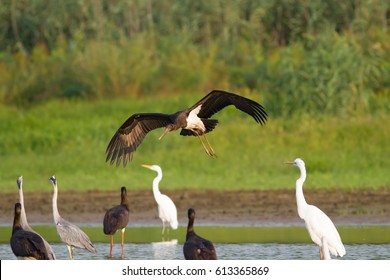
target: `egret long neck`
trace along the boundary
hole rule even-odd
[[[58,218],[60,217],[57,206],[58,189],[56,184],[53,184],[53,196],[52,200],[53,210],[53,217],[56,224],[57,224]]]
[[[155,200],[158,201],[161,195],[161,193],[159,189],[159,182],[160,182],[162,178],[162,175],[159,171],[158,174],[153,181],[153,192]]]
[[[305,182],[306,176],[306,171],[304,166],[299,166],[300,172],[300,177],[296,182],[296,196],[297,206],[299,217],[303,219],[303,216],[304,210],[307,206],[308,205],[304,197],[303,190],[303,183]]]

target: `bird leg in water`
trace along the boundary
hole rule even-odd
[[[122,248],[122,255],[121,256],[123,260],[124,256],[124,242],[125,228],[123,228],[122,231],[122,240],[121,244]]]
[[[162,225],[163,223],[162,227],[162,231],[161,235],[164,236],[165,224],[164,220],[163,222],[162,220]]]
[[[320,247],[320,259],[323,260],[330,260],[331,258],[327,241],[325,237],[323,237],[322,240],[322,245]]]
[[[113,244],[113,236],[114,235],[110,234],[110,258],[112,258],[112,254]]]
[[[68,250],[69,254],[71,260],[73,260],[73,247],[69,245],[67,245]]]

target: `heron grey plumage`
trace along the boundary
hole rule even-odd
[[[32,229],[28,223],[24,205],[23,184],[23,178],[21,175],[17,180],[17,184],[19,196],[19,201],[21,205],[20,219],[20,223],[23,230],[32,232],[39,235],[42,239],[48,253],[48,258],[51,260],[55,260],[56,258],[55,254],[52,248],[48,242],[38,233]]]
[[[53,216],[56,227],[57,232],[61,240],[67,245],[69,253],[70,259],[73,259],[73,251],[75,247],[78,248],[85,249],[93,253],[96,253],[96,249],[92,243],[87,235],[77,226],[62,218],[59,213],[57,205],[58,190],[57,181],[54,175],[49,179],[52,183],[53,187],[53,197],[52,201],[53,205]]]

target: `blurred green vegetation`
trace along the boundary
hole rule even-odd
[[[310,1],[300,0],[238,0],[192,1],[172,0],[160,1],[144,0],[89,1],[85,0],[50,1],[42,0],[28,1],[3,0],[0,9],[0,103],[27,106],[52,99],[84,99],[91,100],[122,97],[138,98],[142,96],[169,96],[195,92],[205,93],[216,87],[245,94],[253,93],[262,99],[271,116],[289,116],[295,113],[360,114],[390,111],[389,76],[389,2],[382,0],[359,1],[347,0]]]
[[[160,164],[163,170],[164,178],[160,185],[162,189],[194,188],[203,189],[211,188],[226,189],[258,189],[295,188],[295,181],[299,176],[299,170],[283,163],[301,156],[305,160],[308,172],[306,188],[374,188],[389,187],[390,148],[388,144],[390,116],[386,114],[349,117],[338,117],[330,116],[313,118],[309,115],[293,116],[289,119],[270,118],[265,126],[260,126],[249,116],[233,108],[227,108],[216,115],[220,122],[215,130],[207,136],[218,156],[215,160],[207,156],[196,137],[181,137],[178,131],[170,133],[159,142],[158,138],[163,129],[158,129],[149,133],[126,168],[111,166],[105,162],[105,149],[114,132],[131,113],[147,111],[168,112],[184,107],[199,99],[202,95],[188,94],[172,100],[162,97],[139,99],[136,103],[129,99],[122,99],[92,102],[78,101],[52,101],[25,109],[0,105],[0,171],[0,190],[16,192],[16,178],[23,174],[26,192],[35,190],[51,192],[52,188],[48,178],[53,175],[57,176],[60,190],[114,190],[124,184],[131,189],[150,188],[156,173],[141,167],[141,164]]]
[[[308,1],[300,0],[223,0],[208,1],[168,0],[164,1],[140,0],[89,1],[85,0],[50,1],[2,0],[0,8],[0,189],[15,192],[14,180],[21,175],[25,177],[26,190],[51,190],[47,177],[57,175],[60,189],[114,189],[121,185],[137,188],[149,188],[154,174],[140,167],[141,164],[161,164],[164,173],[163,188],[292,188],[299,171],[282,163],[300,156],[306,161],[308,170],[308,186],[324,188],[389,187],[390,150],[389,145],[390,98],[389,83],[390,75],[389,2],[382,0],[357,1],[349,0]],[[252,98],[265,106],[270,118],[265,127],[258,126],[252,119],[233,109],[218,113],[219,125],[209,138],[219,157],[214,160],[205,156],[197,139],[170,134],[161,141],[156,140],[161,131],[151,131],[136,153],[133,161],[126,169],[110,167],[105,162],[105,148],[116,129],[130,115],[136,112],[173,112],[189,106],[216,87]]]

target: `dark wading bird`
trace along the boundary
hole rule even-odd
[[[216,260],[217,258],[215,249],[211,241],[205,239],[197,235],[194,231],[193,227],[195,216],[195,210],[191,208],[188,211],[188,218],[189,220],[187,229],[186,240],[183,249],[184,256],[186,260]]]
[[[48,260],[49,256],[42,238],[37,234],[31,231],[24,230],[20,224],[21,214],[21,203],[16,203],[15,205],[13,226],[12,235],[10,241],[11,248],[15,256],[19,259],[44,260]]]
[[[299,217],[305,221],[306,227],[313,242],[319,246],[320,250],[320,259],[331,259],[330,253],[335,256],[339,256],[341,257],[345,255],[346,251],[339,234],[335,226],[329,217],[321,210],[317,207],[306,202],[303,192],[303,184],[306,178],[306,172],[304,160],[298,158],[291,162],[286,162],[287,164],[291,164],[298,167],[301,173],[300,177],[296,182],[296,197],[298,213]]]
[[[121,229],[122,233],[122,240],[121,244],[122,248],[122,253],[121,257],[124,258],[124,242],[125,230],[127,225],[129,221],[129,203],[127,198],[127,194],[126,187],[123,186],[121,189],[121,201],[120,205],[115,206],[109,209],[105,214],[103,222],[103,230],[106,235],[110,235],[110,257],[112,257],[113,239],[114,235],[117,230]]]
[[[53,210],[54,224],[55,222],[57,232],[60,238],[67,246],[69,253],[70,259],[74,260],[73,259],[73,255],[74,247],[84,249],[96,254],[96,250],[89,238],[80,228],[66,220],[61,217],[58,210],[57,205],[58,190],[56,177],[52,176],[49,180],[51,181],[54,189],[52,201],[53,205]]]
[[[207,154],[211,157],[217,156],[206,137],[206,133],[210,132],[216,127],[218,120],[209,118],[213,115],[227,106],[233,105],[238,109],[250,115],[259,123],[263,125],[266,122],[267,114],[262,106],[256,102],[247,98],[232,93],[219,90],[213,90],[207,95],[191,107],[172,114],[156,113],[143,113],[135,114],[129,117],[116,132],[109,143],[106,150],[107,156],[106,160],[113,164],[116,160],[116,166],[120,166],[121,160],[126,167],[127,162],[131,161],[134,153],[143,140],[147,133],[157,128],[166,127],[159,139],[160,140],[168,133],[175,130],[181,129],[180,135],[185,136],[197,136]],[[202,139],[202,135],[208,146],[208,148]]]
[[[17,180],[17,184],[19,195],[19,199],[21,206],[20,223],[23,230],[29,231],[33,232],[37,234],[42,238],[48,253],[48,256],[50,260],[54,260],[56,259],[55,254],[52,248],[48,242],[38,233],[36,232],[29,226],[25,210],[24,202],[23,187],[22,189],[23,183],[23,179],[21,175]]]

